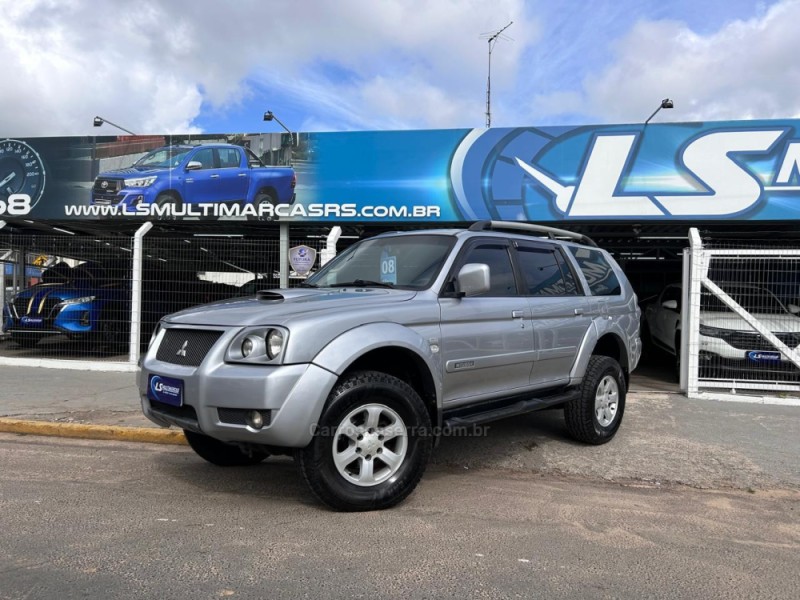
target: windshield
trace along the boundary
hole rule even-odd
[[[133,166],[139,168],[143,167],[148,168],[168,168],[177,167],[183,159],[192,149],[186,148],[173,147],[171,148],[163,148],[152,151],[137,161]]]
[[[333,287],[347,285],[357,285],[365,287],[395,287],[409,289],[424,289],[430,287],[439,272],[455,241],[454,237],[439,235],[415,235],[383,237],[365,240],[352,246],[307,280],[306,283],[317,287]]]
[[[784,305],[770,292],[766,289],[753,287],[733,287],[727,288],[723,286],[723,290],[748,312],[752,313],[783,314],[788,312]],[[701,306],[701,310],[711,312],[727,312],[731,310],[718,297],[712,294],[703,294]]]

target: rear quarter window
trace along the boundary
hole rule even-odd
[[[595,296],[615,296],[621,294],[621,287],[618,278],[602,252],[587,248],[570,246],[569,250],[575,258],[589,286],[591,294]]]

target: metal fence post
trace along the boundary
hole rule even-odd
[[[682,309],[681,325],[682,331],[682,351],[681,381],[684,382],[684,372],[685,370],[686,392],[688,397],[696,396],[698,392],[699,366],[699,332],[701,293],[701,280],[704,274],[703,263],[705,259],[705,254],[699,232],[696,228],[691,228],[689,232],[690,246],[690,267],[688,277],[688,286],[683,286],[688,293],[684,292],[684,305]]]
[[[137,364],[140,356],[141,324],[143,263],[143,238],[153,226],[153,222],[146,222],[135,232],[133,240],[132,273],[131,300],[131,321],[129,360],[130,364]]]
[[[280,277],[280,288],[288,288],[289,284],[289,225],[285,223],[281,223],[279,226],[279,255],[280,265],[279,269]]]

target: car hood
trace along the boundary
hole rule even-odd
[[[63,299],[70,299],[83,297],[92,294],[96,289],[89,285],[76,285],[73,283],[43,283],[27,289],[20,292],[16,297],[28,299],[35,295],[41,299],[45,296]]]
[[[800,317],[788,314],[753,313],[752,316],[771,332],[800,333]],[[706,312],[701,312],[700,317],[700,321],[702,325],[723,329],[738,331],[753,331],[753,328],[742,318],[732,313]]]
[[[385,306],[410,300],[417,294],[413,291],[376,288],[349,287],[316,289],[308,288],[296,288],[260,292],[254,297],[229,299],[190,308],[165,317],[165,321],[172,324],[228,326],[286,325],[293,319],[326,315],[346,311],[350,313],[356,311],[369,321],[368,311],[375,308],[373,320],[387,321]]]
[[[156,168],[141,168],[130,167],[126,168],[103,172],[98,175],[98,178],[103,179],[117,179],[132,176],[144,176],[164,174],[170,173],[171,169],[162,167]]]

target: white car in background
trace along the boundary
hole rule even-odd
[[[771,367],[785,367],[791,362],[742,318],[727,307],[717,296],[704,291],[701,302],[699,348],[701,364],[710,364],[721,368],[745,371],[759,371]],[[720,287],[759,322],[791,349],[800,348],[800,306],[782,303],[771,291],[755,285],[721,283]],[[681,315],[682,290],[680,284],[673,284],[664,288],[656,301],[645,307],[644,316],[643,338],[675,357],[676,373],[680,365]]]

